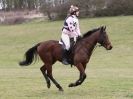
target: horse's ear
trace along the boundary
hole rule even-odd
[[[103,30],[106,30],[106,26],[102,27],[105,29]]]
[[[102,32],[106,30],[106,26],[102,26],[101,29]]]
[[[104,30],[104,26],[101,26],[101,32],[105,31]]]

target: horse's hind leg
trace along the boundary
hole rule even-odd
[[[50,89],[51,84],[46,72],[46,68],[44,64],[40,69],[46,81],[48,89],[49,87]]]
[[[59,91],[63,91],[63,89],[57,81],[53,78],[52,71],[52,65],[47,65],[47,74],[48,76],[51,80],[56,86],[59,90]]]

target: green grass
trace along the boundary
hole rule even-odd
[[[112,17],[94,18],[80,19],[80,23],[82,34],[89,30],[103,25],[107,25],[107,31],[110,39],[113,45],[113,49],[111,51],[107,51],[103,48],[96,48],[86,69],[87,78],[82,85],[77,87],[71,88],[68,87],[68,84],[77,80],[79,75],[78,71],[75,67],[70,69],[70,66],[65,66],[58,62],[54,65],[53,70],[53,74],[56,80],[61,84],[64,89],[64,92],[59,92],[56,87],[52,84],[51,88],[47,89],[45,81],[39,69],[43,63],[41,61],[35,62],[37,63],[27,67],[21,67],[18,65],[18,61],[22,60],[25,51],[31,47],[39,42],[48,40],[53,39],[59,40],[60,39],[62,24],[63,26],[63,21],[59,21],[49,22],[48,21],[42,22],[34,21],[36,22],[27,23],[19,25],[5,26],[0,25],[0,99],[75,99],[73,98],[80,99],[133,99],[133,16],[121,16],[117,17]]]

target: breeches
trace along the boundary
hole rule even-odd
[[[70,39],[68,35],[63,33],[62,32],[61,38],[65,45],[65,49],[68,50],[69,50],[70,46]]]
[[[71,49],[69,48],[71,47],[76,43],[77,39],[77,37],[74,37],[70,38],[67,34],[63,33],[62,34],[61,38],[65,46],[66,51],[67,50]]]

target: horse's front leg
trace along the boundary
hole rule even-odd
[[[85,70],[85,69],[81,63],[77,64],[76,66],[78,69],[80,73],[79,79],[74,83],[70,83],[69,86],[70,87],[74,87],[82,84],[86,77]]]

